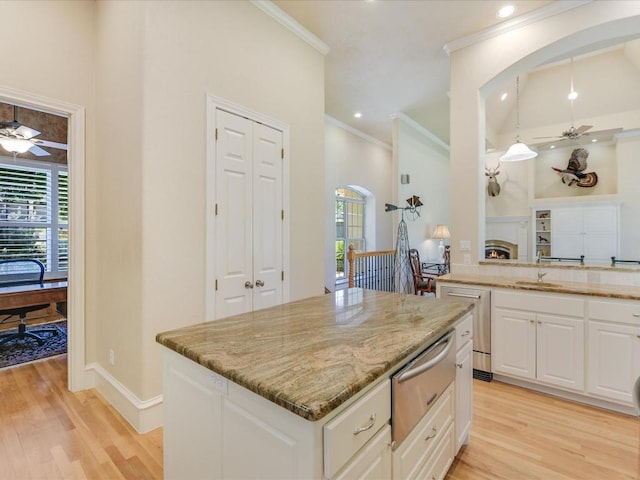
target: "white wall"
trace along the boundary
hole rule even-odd
[[[395,200],[398,207],[408,206],[406,200],[414,195],[418,195],[423,204],[418,218],[413,219],[409,214],[405,214],[410,247],[418,249],[422,261],[438,260],[438,246],[440,241],[431,238],[437,224],[446,224],[451,232],[450,215],[450,190],[456,191],[456,181],[450,176],[450,164],[447,150],[432,140],[427,133],[403,118],[395,118],[393,122],[397,140],[396,148],[398,177],[391,180],[397,184],[398,194]],[[399,176],[407,173],[410,177],[410,184],[401,184]],[[402,218],[400,212],[394,212],[396,224]],[[446,240],[444,244],[448,245],[450,241]]]
[[[640,176],[640,137],[619,138],[616,146],[618,170],[618,178],[620,209],[620,234],[621,238],[619,254],[619,259],[636,260],[640,259],[640,217],[640,199],[639,188],[637,180]]]
[[[7,21],[0,34],[3,45],[19,46],[5,49],[2,84],[86,107],[86,255],[86,363],[96,363],[105,378],[141,410],[162,393],[160,347],[154,340],[158,332],[205,320],[205,200],[206,130],[206,94],[215,95],[290,125],[290,212],[290,272],[290,300],[323,293],[324,267],[324,56],[247,1],[155,1],[141,2],[83,1],[9,1],[0,3],[0,13]],[[110,349],[115,353],[114,366],[108,363]]]
[[[366,139],[363,135],[358,135],[342,124],[331,117],[326,117],[325,126],[325,173],[326,177],[325,200],[325,229],[326,233],[325,252],[325,284],[332,292],[335,287],[335,189],[342,186],[356,185],[370,191],[374,198],[367,199],[365,224],[367,239],[367,251],[389,250],[394,248],[392,214],[384,212],[384,204],[392,201],[391,183],[392,157],[390,148],[375,141]]]
[[[640,30],[640,2],[631,2],[610,1],[606,2],[592,2],[551,17],[499,35],[451,52],[451,159],[452,177],[456,180],[451,189],[452,258],[453,270],[456,264],[462,264],[463,254],[459,247],[459,240],[470,240],[472,244],[471,262],[475,264],[484,250],[485,186],[483,169],[485,136],[484,97],[498,86],[524,72],[550,59],[567,54],[577,48],[594,44],[603,40],[621,38],[626,35],[637,35]]]
[[[496,178],[500,186],[500,192],[498,196],[490,197],[487,192],[488,177],[484,177],[483,195],[485,198],[486,214],[487,218],[513,216],[526,216],[530,215],[529,201],[530,201],[529,185],[529,161],[521,161],[519,162],[501,162],[499,169],[499,173]],[[499,158],[504,152],[489,153],[485,157],[484,166],[491,168],[495,168],[499,163]]]

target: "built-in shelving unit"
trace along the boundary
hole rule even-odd
[[[535,230],[534,234],[535,256],[551,256],[551,210],[547,209],[543,210],[535,210]]]

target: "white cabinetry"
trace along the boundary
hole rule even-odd
[[[455,455],[455,446],[454,411],[455,407],[454,388],[453,381],[441,396],[393,453],[393,480],[426,478],[436,480],[443,479]]]
[[[456,327],[456,375],[455,386],[456,408],[455,416],[456,454],[462,445],[468,443],[472,420],[473,404],[473,359],[472,355],[473,349],[473,315],[467,315]]]
[[[589,369],[587,390],[590,394],[630,406],[633,405],[632,390],[635,380],[640,374],[640,306],[639,302],[617,300],[589,300],[588,305],[588,347]]]
[[[612,256],[617,256],[618,234],[618,207],[614,205],[576,206],[551,209],[552,233],[551,231],[552,256],[576,258],[585,255],[585,262],[609,264]]]
[[[391,414],[391,396],[390,381],[387,380],[376,387],[346,410],[325,425],[323,430],[324,454],[324,475],[332,479],[342,469],[336,478],[367,478],[376,472],[384,471],[384,478],[388,478],[391,473],[390,428],[384,428],[380,436],[368,445],[370,441],[382,427],[388,427]],[[352,459],[360,449],[366,446],[366,451]]]
[[[492,353],[495,373],[518,377],[572,390],[580,391],[584,390],[584,301],[576,298],[500,291],[493,291],[492,296]]]

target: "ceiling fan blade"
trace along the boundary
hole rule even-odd
[[[623,131],[623,128],[615,128],[611,129],[603,130],[598,131],[588,132],[583,135],[592,136],[601,136],[612,135],[616,133],[619,133]]]
[[[40,132],[24,125],[20,125],[15,131],[14,133],[19,136],[25,139],[29,139],[36,136],[40,134]]]
[[[581,134],[594,127],[590,125],[583,125],[573,131],[576,134]]]
[[[33,138],[32,142],[36,145],[44,147],[53,148],[64,150],[68,150],[68,145],[64,143],[55,142],[46,140],[34,139]]]
[[[566,138],[567,137],[555,136],[545,136],[541,137],[532,137],[535,139],[555,139],[562,140]]]
[[[50,153],[36,145],[33,145],[29,150],[30,153],[36,156],[48,156],[51,154]]]

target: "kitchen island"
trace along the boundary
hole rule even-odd
[[[454,326],[471,308],[467,303],[358,289],[351,289],[159,334],[156,341],[164,346],[165,478],[325,478],[327,464],[337,464],[323,454],[332,447],[323,444],[323,428],[341,413],[372,397],[374,402],[390,403],[385,387],[392,373]],[[388,426],[388,419],[381,415],[371,434]]]

